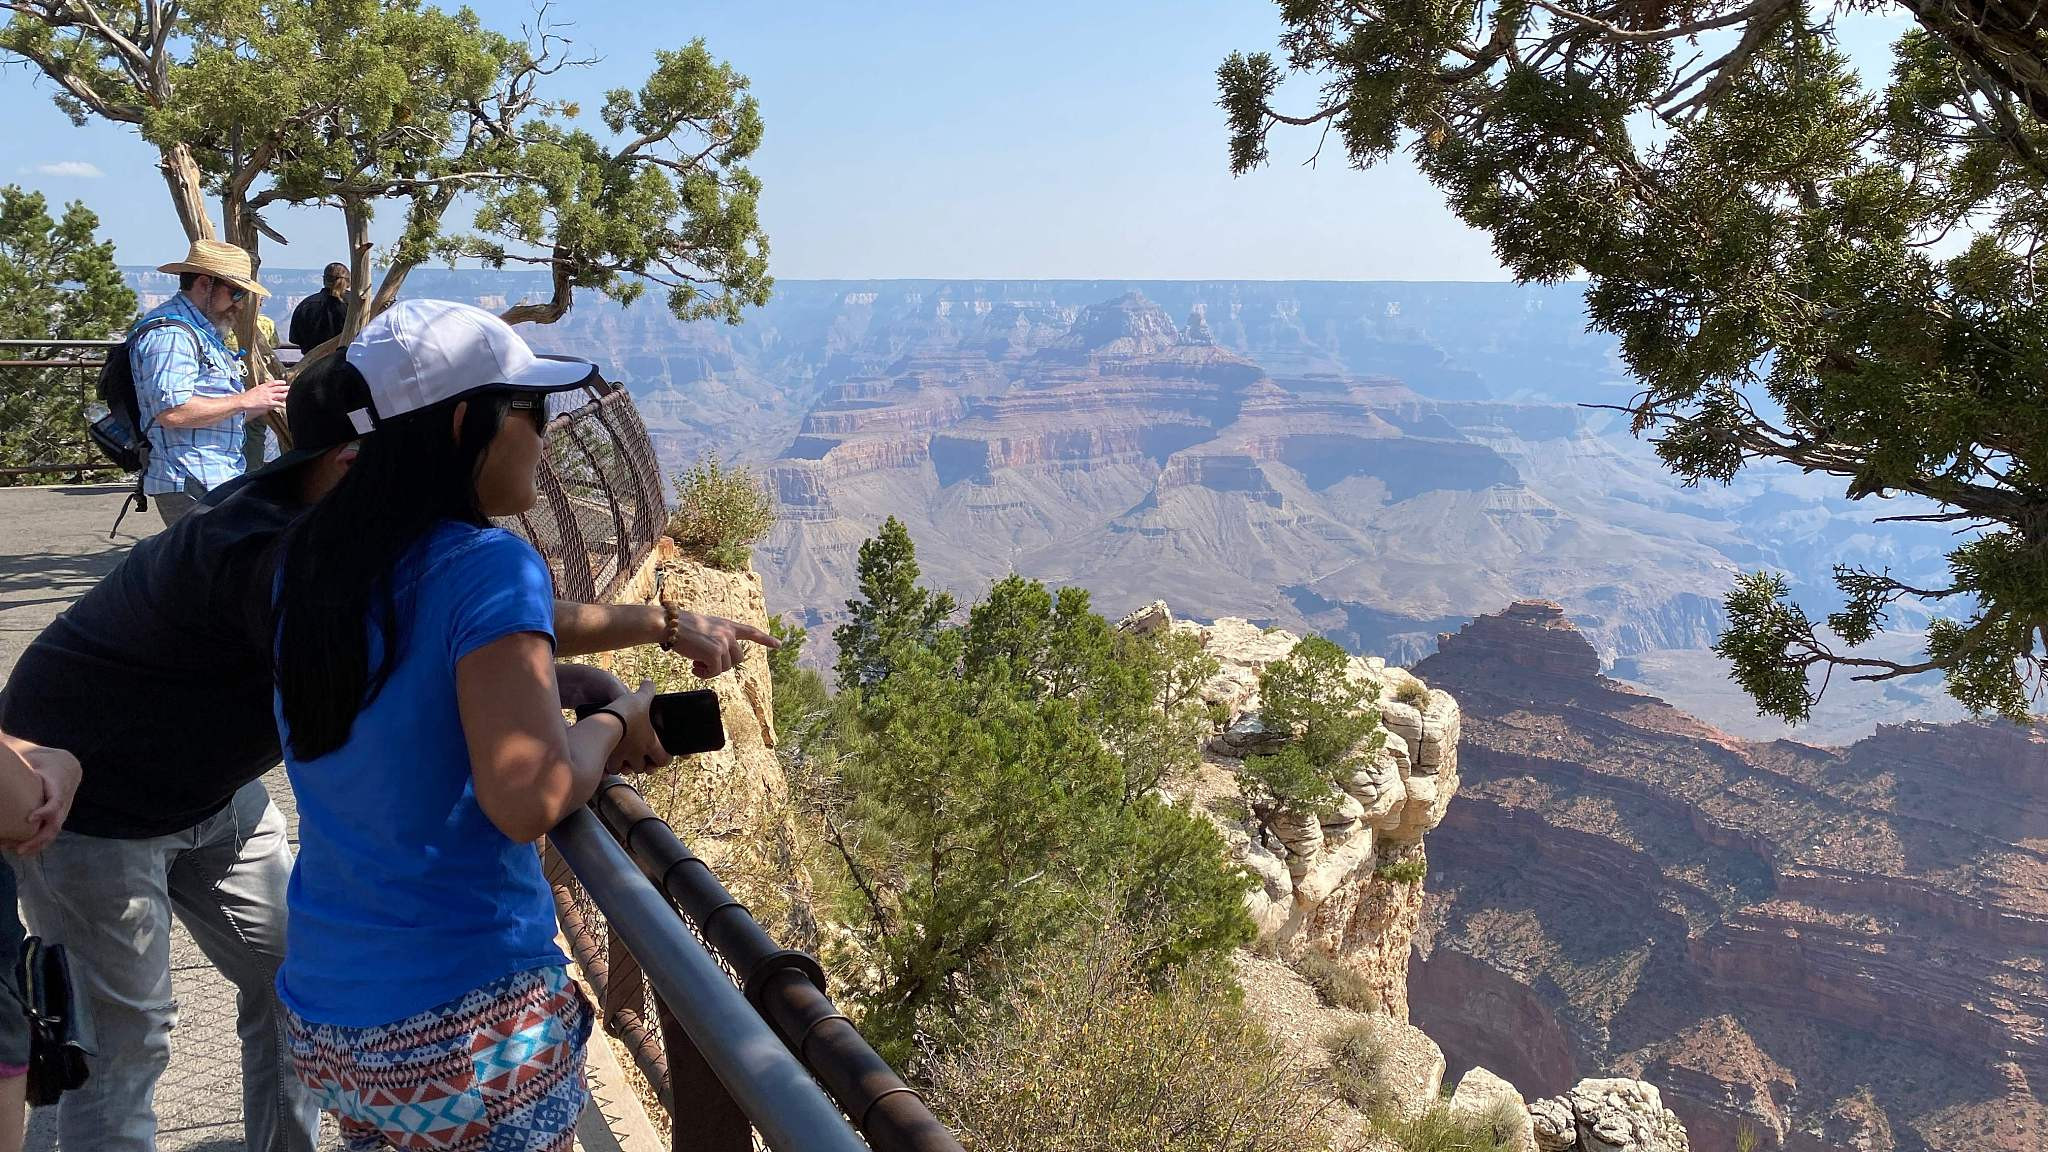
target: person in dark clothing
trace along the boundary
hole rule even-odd
[[[346,296],[351,286],[350,271],[347,265],[336,262],[326,266],[323,273],[323,290],[302,300],[293,311],[288,332],[290,342],[299,349],[308,351],[342,333],[347,315]]]
[[[183,922],[207,956],[238,988],[246,1147],[253,1152],[312,1152],[317,1131],[318,1107],[290,1068],[274,982],[284,954],[286,890],[294,859],[285,821],[259,778],[282,758],[273,710],[272,603],[276,545],[289,525],[337,484],[353,462],[359,431],[349,414],[364,407],[367,393],[360,374],[339,354],[307,367],[290,391],[287,414],[295,451],[215,492],[172,528],[147,539],[28,645],[0,694],[0,727],[13,736],[74,752],[84,769],[63,831],[36,857],[11,856],[29,928],[71,952],[95,1028],[94,1076],[58,1105],[61,1146],[105,1152],[147,1152],[155,1147],[154,1087],[167,1065],[175,1013],[170,974],[171,916]],[[696,660],[699,671],[717,674],[737,663],[739,641],[763,638],[745,625],[653,605],[598,607],[556,603],[560,656],[657,642]]]

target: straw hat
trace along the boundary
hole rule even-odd
[[[259,297],[266,297],[270,294],[253,277],[250,255],[238,246],[214,240],[200,239],[192,242],[185,260],[160,266],[159,271],[170,273],[188,273],[208,275],[232,284]]]

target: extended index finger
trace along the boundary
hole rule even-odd
[[[767,631],[746,623],[734,621],[734,634],[736,638],[761,644],[771,649],[780,647],[782,642]]]

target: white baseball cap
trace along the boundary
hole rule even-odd
[[[512,327],[491,312],[468,304],[434,299],[400,300],[367,324],[347,348],[346,359],[367,381],[372,408],[349,413],[359,432],[368,433],[378,422],[487,389],[506,389],[542,393],[562,391],[600,382],[601,376],[595,364],[578,358],[537,356]]]

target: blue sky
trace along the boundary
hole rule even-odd
[[[703,35],[712,51],[751,77],[768,129],[756,161],[774,274],[785,278],[976,277],[1487,280],[1504,278],[1485,238],[1460,225],[1426,182],[1402,161],[1360,174],[1327,154],[1317,170],[1302,166],[1314,142],[1301,134],[1276,138],[1274,165],[1241,179],[1229,176],[1212,72],[1229,50],[1271,48],[1280,29],[1276,5],[1255,1],[999,4],[748,2],[653,5],[589,0],[558,6],[581,53],[603,57],[601,65],[556,77],[549,90],[595,111],[606,88],[638,83],[657,50]],[[125,263],[162,263],[185,248],[150,150],[132,130],[98,123],[77,129],[48,102],[48,86],[23,67],[0,69],[0,106],[10,110],[0,176],[59,200],[85,199]],[[342,256],[342,226],[335,210],[281,212],[270,219],[293,243],[264,251],[272,266],[313,267]],[[1897,23],[1862,20],[1845,35],[1853,55],[1874,60]],[[473,4],[488,24],[510,33],[533,16],[530,2]]]

